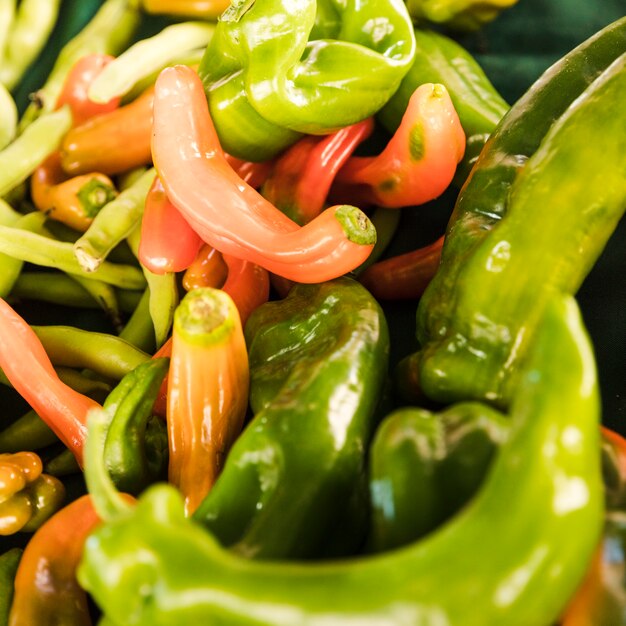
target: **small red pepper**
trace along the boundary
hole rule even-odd
[[[323,137],[306,136],[291,147],[278,159],[262,189],[263,196],[274,204],[298,224],[306,224],[318,216],[321,212],[336,174],[343,166],[359,144],[371,134],[374,126],[372,118],[367,119]]]
[[[462,159],[465,148],[465,136],[458,116],[447,91],[442,84],[423,84],[413,93],[399,127],[381,154],[373,157],[351,157],[335,178],[337,183],[331,198],[349,198],[353,201],[391,208],[423,204],[438,197],[451,184],[458,162]]]
[[[147,195],[141,226],[141,236],[139,250],[139,259],[142,265],[155,274],[164,274],[170,272],[178,272],[186,269],[192,264],[202,244],[202,240],[184,219],[178,210],[169,200],[158,175],[154,181]]]
[[[237,173],[247,184],[256,189],[260,188],[266,181],[272,169],[273,165],[272,161],[257,162],[245,161],[237,158],[227,153],[224,153],[226,160]]]
[[[83,445],[86,435],[86,419],[88,411],[93,408],[101,408],[96,402],[72,389],[61,381],[55,371],[39,339],[30,327],[4,300],[0,298],[0,367],[18,393],[22,396],[62,441],[73,453],[79,463],[82,464]]]
[[[221,288],[226,280],[228,273],[228,268],[220,252],[208,244],[203,244],[192,263],[187,269],[183,278],[183,285],[186,291],[202,287],[206,287]]]
[[[389,300],[416,299],[421,296],[439,267],[444,238],[442,237],[433,243],[422,248],[375,263],[367,269],[359,276],[359,280],[370,292],[376,299]]]
[[[169,198],[203,240],[221,251],[253,262],[277,274],[303,282],[319,282],[339,276],[357,267],[369,256],[375,241],[375,231],[368,218],[355,206],[332,206],[306,226],[300,227],[277,209],[240,178],[226,160],[209,114],[202,83],[196,73],[184,65],[164,69],[157,80],[154,108],[153,159]]]

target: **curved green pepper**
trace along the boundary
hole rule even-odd
[[[485,24],[494,20],[501,11],[514,5],[519,0],[407,0],[408,9],[413,18],[420,20],[425,19],[435,23],[444,23],[451,27],[463,30],[476,30]]]
[[[387,373],[388,333],[385,318],[374,298],[356,281],[343,278],[317,285],[296,285],[285,300],[263,305],[252,315],[246,327],[251,379],[250,401],[255,417],[239,437],[229,453],[221,475],[194,515],[223,543],[242,555],[258,558],[303,558],[319,556],[333,540],[329,536],[353,514],[353,497],[359,497],[359,487],[365,488],[365,451],[375,427],[374,412]],[[355,531],[343,549],[349,551],[357,547],[364,537]]]
[[[410,543],[432,531],[463,507],[478,490],[499,447],[504,441],[509,431],[507,418],[497,411],[479,403],[460,403],[437,414],[418,408],[407,408],[395,411],[382,422],[373,441],[370,454],[370,492],[372,511],[370,546],[373,551],[384,551]]]
[[[480,398],[502,403],[510,392],[506,386],[544,305],[555,291],[575,292],[604,247],[626,206],[626,191],[622,163],[626,137],[620,105],[626,95],[626,56],[612,62],[626,46],[626,19],[620,20],[578,48],[553,68],[511,109],[493,134],[460,195],[448,228],[440,269],[418,305],[417,334],[422,349],[402,364],[406,389],[419,386],[426,395],[442,402]]]
[[[110,418],[104,450],[105,463],[116,485],[125,492],[137,494],[152,482],[161,478],[166,474],[168,455],[167,428],[162,420],[151,413],[163,380],[169,369],[169,358],[159,358],[143,363],[127,374],[106,399],[103,408]]]
[[[602,527],[603,505],[599,454],[599,400],[592,352],[574,300],[557,299],[548,308],[535,336],[533,348],[520,375],[511,407],[512,429],[477,496],[455,519],[421,541],[381,555],[327,564],[261,563],[243,559],[220,547],[206,532],[184,516],[182,498],[169,486],[152,487],[134,507],[97,529],[87,541],[77,576],[82,586],[89,591],[112,623],[158,626],[192,623],[248,624],[277,626],[341,624],[487,626],[538,626],[552,624],[581,579]],[[91,483],[95,500],[100,500],[100,485]]]
[[[296,141],[301,133],[326,134],[369,117],[383,106],[396,89],[410,66],[414,54],[415,44],[412,25],[405,5],[400,0],[324,0],[321,16],[316,20],[318,2],[311,0],[288,2],[281,0],[236,0],[222,15],[198,71],[206,88],[212,118],[224,150],[240,158],[256,161],[266,160]],[[310,40],[310,34],[324,38]]]
[[[15,576],[23,551],[21,548],[14,548],[0,555],[0,626],[8,626],[9,615],[12,599],[14,592],[14,582]]]

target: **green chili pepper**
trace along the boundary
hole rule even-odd
[[[88,271],[96,270],[112,249],[129,236],[141,218],[147,194],[156,174],[153,168],[144,173],[141,177],[101,209],[86,232],[74,243],[74,251],[81,266]]]
[[[395,626],[399,624],[485,626],[549,625],[555,621],[583,575],[601,531],[603,511],[599,453],[599,403],[592,351],[574,300],[558,298],[547,307],[517,385],[511,408],[511,433],[498,454],[479,493],[465,509],[441,529],[407,547],[384,554],[329,564],[259,563],[239,557],[220,547],[205,531],[184,516],[182,498],[169,486],[153,487],[143,495],[136,507],[116,514],[106,484],[91,480],[89,486],[98,510],[115,516],[93,533],[85,547],[77,576],[112,623],[158,626],[188,623],[229,623],[280,626],[344,623]],[[320,467],[319,459],[314,472],[302,479],[300,492],[306,494]],[[88,471],[95,457],[86,455]]]
[[[69,107],[65,106],[58,110],[48,113],[40,118],[27,129],[16,139],[0,152],[0,196],[2,196],[27,179],[43,160],[59,146],[64,136],[71,126],[72,116]]]
[[[221,17],[198,71],[207,91],[211,114],[224,150],[238,157],[256,161],[266,160],[297,140],[301,133],[324,134],[367,118],[383,106],[396,89],[411,63],[415,47],[413,31],[405,5],[393,0],[371,0],[342,2],[338,0],[287,2],[272,0],[235,0]],[[323,39],[308,40],[316,21],[317,4],[336,17],[332,34],[330,19],[317,31],[325,30]]]
[[[385,319],[377,303],[364,288],[346,277],[318,285],[296,285],[285,300],[263,305],[252,315],[246,326],[251,376],[251,405],[256,416],[233,445],[219,478],[194,515],[224,543],[241,554],[257,558],[302,558],[316,556],[325,549],[327,536],[352,513],[350,499],[359,485],[364,486],[364,449],[373,433],[375,408],[386,374],[388,351],[388,335]],[[345,551],[353,550],[364,539],[354,533],[352,546],[343,545]]]
[[[103,407],[108,416],[109,420],[104,451],[104,459],[109,472],[118,488],[126,492],[137,494],[149,484],[166,476],[168,455],[167,427],[161,419],[152,416],[152,409],[162,382],[169,368],[169,359],[152,359],[140,365],[124,377],[120,383],[109,395]]]
[[[626,135],[618,106],[626,94],[626,55],[612,62],[626,47],[626,19],[621,19],[575,50],[545,74],[504,118],[484,150],[458,200],[448,229],[440,269],[419,303],[416,327],[421,350],[402,363],[404,386],[410,389],[416,383],[427,396],[437,400],[480,399],[501,402],[511,390],[505,387],[547,299],[557,290],[574,293],[599,255],[626,206],[626,190],[621,163]]]
[[[79,264],[75,257],[72,244],[54,240],[44,236],[23,231],[19,229],[0,225],[0,252],[20,260],[38,265],[59,269],[68,273],[80,275],[90,278],[95,278],[118,287],[129,289],[141,289],[145,287],[145,280],[140,269],[133,266],[104,262],[93,272],[87,272]]]
[[[105,103],[116,97],[123,96],[130,92],[136,84],[155,72],[167,66],[180,57],[182,53],[207,46],[216,28],[213,24],[198,22],[187,22],[166,27],[157,34],[134,44],[107,66],[89,87],[89,98],[95,102]]]
[[[408,544],[431,532],[465,505],[478,490],[499,447],[504,442],[509,430],[506,416],[484,405],[477,403],[461,403],[453,406],[439,414],[416,408],[408,408],[395,411],[384,420],[377,432],[370,453],[370,493],[372,505],[372,523],[369,543],[372,550],[380,552]]]
[[[376,242],[374,248],[364,263],[353,271],[357,276],[371,265],[378,261],[390,244],[399,226],[401,215],[401,211],[382,208],[376,208],[370,217],[370,219],[376,231]]]
[[[7,88],[12,89],[17,85],[28,68],[37,58],[45,45],[57,20],[60,6],[60,0],[21,0],[10,28],[4,49],[0,46],[0,76],[0,80]]]
[[[14,582],[15,576],[23,551],[21,548],[14,548],[0,555],[0,626],[8,626],[9,622],[9,615],[14,589]]]
[[[31,410],[26,413],[1,431],[0,432],[0,453],[12,453],[27,450],[37,450],[56,443],[58,439],[54,432],[47,425],[37,414],[36,412]]]
[[[72,451],[66,448],[52,458],[45,462],[44,467],[44,471],[48,474],[57,478],[60,478],[80,473],[81,469],[75,456]]]
[[[0,82],[0,151],[11,142],[15,136],[17,125],[17,107],[10,93],[4,85]]]
[[[412,65],[397,91],[379,113],[378,117],[388,131],[392,133],[397,129],[413,92],[423,83],[443,84],[449,93],[471,147],[466,153],[463,163],[467,162],[481,150],[488,136],[494,129],[507,111],[509,107],[490,82],[477,62],[463,47],[453,40],[437,32],[417,29],[415,33],[416,41],[416,54]]]
[[[97,53],[116,55],[129,44],[140,21],[139,0],[106,0],[92,19],[80,32],[63,47],[44,86],[37,91],[33,100],[25,112],[20,123],[21,130],[34,121],[41,113],[51,111],[55,105],[69,71],[79,59],[86,55]]]
[[[120,338],[128,342],[147,353],[154,353],[156,348],[154,327],[150,315],[150,291],[148,287],[144,292],[134,311],[119,335]]]
[[[104,312],[117,330],[121,329],[121,320],[120,309],[118,304],[116,291],[111,285],[104,282],[83,276],[70,273],[70,277],[85,289]]]
[[[0,0],[0,54],[4,51],[9,32],[15,18],[17,0]]]
[[[127,342],[115,336],[104,333],[88,331],[68,326],[32,326],[50,359],[55,365],[88,369],[110,379],[119,380],[139,365],[148,361],[150,357]]]
[[[413,18],[419,21],[426,19],[435,23],[445,23],[449,26],[463,30],[476,30],[485,24],[494,20],[502,10],[513,6],[519,0],[407,0],[408,9]]]

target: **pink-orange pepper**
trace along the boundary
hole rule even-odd
[[[331,279],[354,269],[368,257],[375,242],[375,230],[367,217],[354,206],[336,206],[329,208],[306,226],[300,227],[286,216],[243,181],[226,161],[209,113],[202,83],[196,73],[184,65],[164,69],[157,80],[154,110],[153,159],[169,198],[203,240],[223,252],[255,263],[274,273],[303,282],[318,282]]]
[[[359,202],[391,208],[423,204],[439,196],[451,183],[458,163],[462,159],[465,148],[465,136],[458,116],[447,91],[442,84],[426,84],[417,88],[413,94],[397,131],[380,154],[372,157],[351,157],[336,177],[336,187],[331,195],[335,199],[352,198]]]

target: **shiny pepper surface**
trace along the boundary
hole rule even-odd
[[[211,114],[224,150],[237,157],[255,161],[266,160],[296,141],[302,133],[325,134],[367,118],[380,109],[392,95],[409,68],[415,51],[415,38],[406,6],[399,0],[322,0],[301,0],[294,2],[283,0],[235,0],[221,17],[199,69],[208,97]]]
[[[61,506],[65,493],[63,485],[58,479],[42,473],[42,463],[39,457],[31,452],[19,452],[12,454],[0,454],[0,535],[8,535],[21,531],[31,532],[36,529]]]

